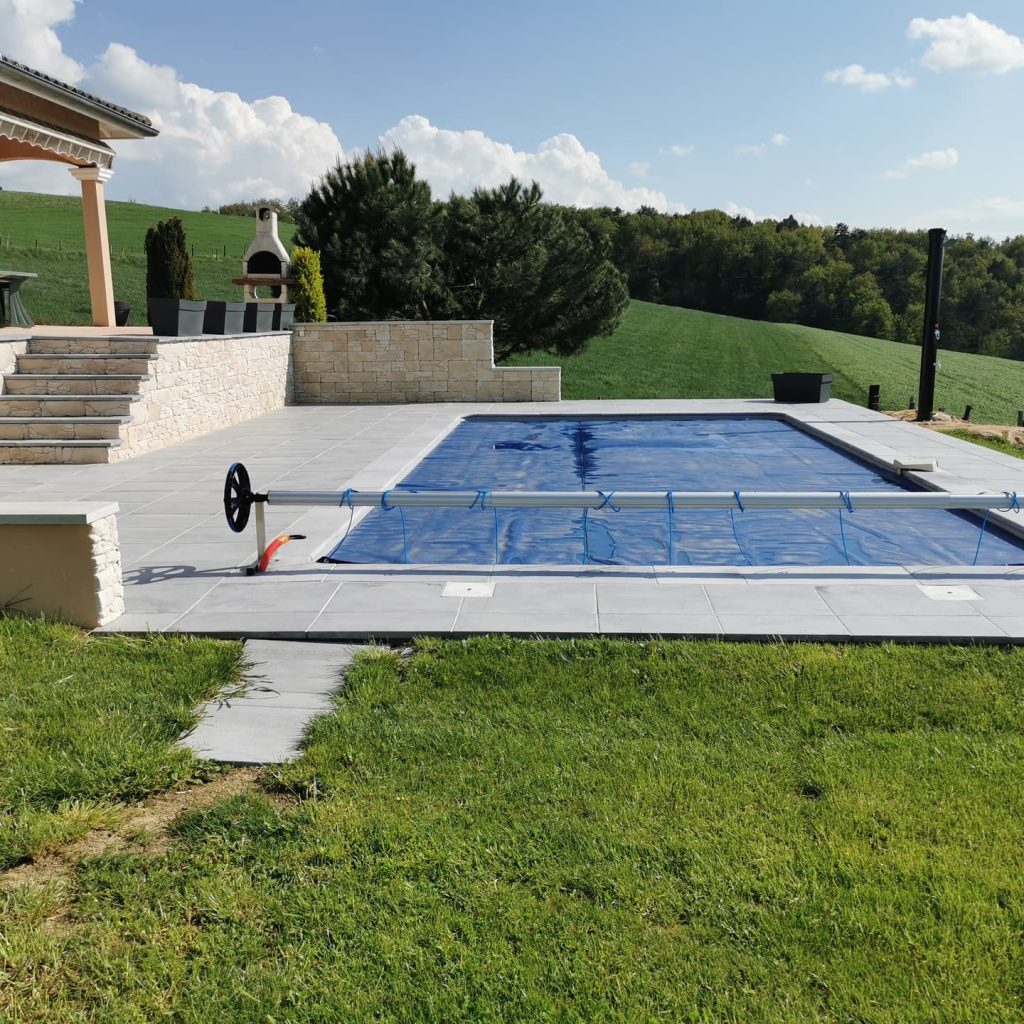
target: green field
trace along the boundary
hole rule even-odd
[[[620,328],[610,337],[593,340],[582,354],[562,359],[538,352],[513,360],[514,365],[557,364],[563,367],[562,393],[565,399],[743,397],[771,397],[771,373],[781,371],[833,372],[833,396],[865,406],[869,384],[880,383],[883,409],[906,409],[909,395],[916,394],[920,362],[919,347],[788,324],[774,324],[634,301],[627,310]],[[972,403],[974,422],[1015,423],[1017,410],[1024,409],[1024,362],[943,351],[936,389],[936,407],[958,416]]]
[[[36,323],[83,324],[91,322],[84,245],[84,233],[80,200],[74,197],[0,191],[0,267],[39,273],[39,279],[23,286],[22,297]],[[241,274],[241,259],[256,230],[254,218],[175,210],[127,202],[107,202],[107,217],[116,298],[132,303],[132,324],[145,324],[145,263],[144,240],[147,229],[168,216],[180,216],[193,251],[197,291],[202,299],[241,299],[241,289],[230,281]],[[291,244],[295,226],[281,223],[280,234],[285,246]]]
[[[466,641],[421,640],[411,652],[373,651],[355,663],[334,711],[313,723],[304,757],[245,792],[184,812],[162,842],[152,835],[74,862],[47,885],[0,883],[0,1021],[110,1024],[162,1020],[193,1024],[486,1021],[999,1022],[1019,1021],[1024,1011],[1024,855],[1020,824],[1024,817],[1024,649],[596,640],[530,641],[488,636]],[[178,776],[167,745],[203,684],[231,674],[238,648],[207,641],[48,638],[44,628],[10,625],[0,635],[41,665],[5,664],[0,733],[29,767],[0,792],[0,816],[24,788],[34,803],[141,792]],[[69,717],[31,707],[62,689],[71,695]]]

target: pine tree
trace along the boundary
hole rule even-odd
[[[348,163],[340,163],[326,173],[299,206],[295,244],[319,251],[327,308],[341,320],[405,318],[429,319],[435,311],[441,291],[436,269],[440,258],[437,242],[437,212],[428,183],[416,179],[415,168],[400,151],[369,153]]]
[[[302,323],[322,323],[326,321],[326,305],[319,253],[309,247],[297,246],[292,251],[291,270],[294,282],[290,289],[290,294],[295,303],[295,321]]]
[[[172,217],[148,229],[145,239],[147,262],[146,286],[148,297],[175,299],[196,299],[192,261],[188,252],[186,237],[180,217]]]

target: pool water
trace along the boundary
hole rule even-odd
[[[763,417],[524,417],[484,416],[467,418],[409,473],[397,488],[410,490],[793,491],[874,491],[914,489],[782,421]],[[952,565],[973,563],[992,565],[1024,564],[1024,542],[989,526],[982,537],[978,517],[941,510],[879,510],[843,512],[832,510],[690,510],[677,510],[672,517],[672,563],[678,565]],[[669,563],[669,515],[662,510],[589,511],[562,509],[477,509],[373,509],[325,559],[348,563],[553,564],[664,565]]]

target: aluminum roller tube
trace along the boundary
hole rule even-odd
[[[839,509],[847,511],[874,509],[1015,510],[1019,508],[1017,496],[1003,493],[955,494],[944,492],[731,492],[671,492],[671,503],[666,492],[610,491],[412,491],[396,489],[385,491],[268,491],[265,500],[272,505],[354,507],[461,508],[618,509],[666,510],[671,504],[675,511],[686,509]]]

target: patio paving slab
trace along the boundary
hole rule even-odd
[[[213,760],[236,764],[267,764],[290,760],[299,754],[301,741],[310,720],[331,709],[333,696],[342,686],[343,674],[362,647],[356,645],[257,640],[248,640],[245,645],[245,655],[250,664],[246,674],[246,688],[242,694],[212,699],[205,707],[203,717],[195,729],[180,741],[200,756]]]

